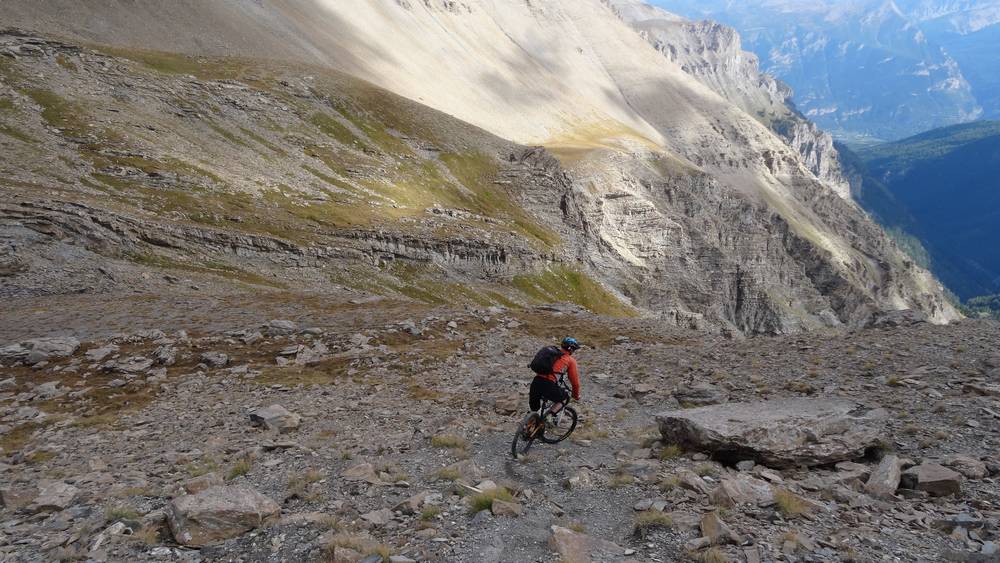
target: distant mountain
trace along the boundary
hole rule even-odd
[[[763,69],[792,86],[795,102],[804,114],[840,139],[857,143],[897,139],[935,128],[982,118],[1000,118],[1000,57],[995,56],[1000,44],[1000,0],[970,1],[944,0],[822,0],[811,2],[794,0],[657,0],[657,4],[687,17],[714,19],[733,26],[740,32],[747,47],[761,57]]]
[[[900,141],[860,150],[853,161],[849,151],[841,147],[846,167],[855,172],[856,198],[885,225],[898,234],[905,231],[918,238],[929,255],[930,267],[951,290],[964,300],[978,296],[1000,293],[1000,191],[1000,122],[992,121],[960,125],[934,130]]]

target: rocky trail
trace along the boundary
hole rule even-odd
[[[211,316],[242,299],[236,294],[215,301],[203,296],[170,299],[172,323],[155,329],[160,307],[96,299],[90,306],[41,308],[22,301],[0,318],[5,343],[0,349],[0,446],[0,551],[4,560],[211,561],[544,561],[559,556],[568,561],[989,561],[996,557],[1000,494],[997,484],[1000,407],[1000,324],[970,320],[944,327],[887,316],[878,328],[770,338],[726,339],[637,319],[610,319],[563,307],[481,309],[428,306],[386,299],[352,303],[333,296],[276,295],[238,313]],[[571,333],[588,345],[580,354],[584,389],[580,424],[570,440],[556,446],[536,445],[524,461],[509,458],[510,438],[526,404],[527,362],[535,348]],[[78,336],[75,326],[103,309],[109,325]],[[130,309],[134,331],[123,328]],[[738,423],[742,411],[760,414]],[[33,317],[30,333],[19,320]]]

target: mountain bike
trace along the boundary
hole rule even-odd
[[[511,445],[511,454],[516,459],[520,456],[526,454],[536,439],[548,444],[556,444],[566,439],[574,430],[578,421],[578,416],[576,410],[569,406],[571,394],[563,375],[559,381],[560,388],[564,390],[567,398],[562,409],[557,413],[550,412],[555,403],[543,399],[539,411],[528,413],[519,425]]]

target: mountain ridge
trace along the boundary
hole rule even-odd
[[[305,38],[278,51],[308,60],[327,52],[326,65],[345,70],[505,138],[524,143],[544,141],[549,155],[518,149],[501,158],[519,162],[524,154],[532,164],[506,182],[517,205],[565,234],[562,250],[572,261],[639,308],[677,322],[746,333],[789,332],[841,323],[860,324],[880,309],[919,308],[938,322],[955,317],[929,275],[908,265],[904,256],[849,202],[843,200],[817,178],[795,150],[758,121],[672,63],[598,1],[568,3],[552,0],[495,13],[487,2],[366,4],[351,10],[330,2],[318,2],[306,22],[299,3],[220,3],[200,12],[194,3],[185,17],[200,21],[190,29],[178,28],[176,36],[156,38],[156,30],[144,44],[162,47],[161,41],[173,42],[188,52],[246,54],[280,42],[282,26],[293,20],[303,26]],[[433,143],[399,128],[400,117],[375,107],[362,111],[383,121],[368,134],[344,114],[309,124],[310,137],[329,130],[336,147],[365,145],[386,168],[397,158],[411,159],[399,146],[400,140],[441,174],[456,175],[437,164]],[[95,18],[116,29],[115,18],[127,23],[167,9],[154,3],[138,3],[124,14],[96,3],[60,5],[65,9],[38,19],[33,3],[13,2],[11,19],[24,25],[36,24],[63,35]],[[399,196],[400,182],[426,182],[390,173],[387,186],[374,189],[410,220],[435,222],[450,215],[490,225],[482,209]],[[261,20],[248,29],[265,30],[250,44],[225,30],[214,36],[216,44],[200,45],[184,38],[220,16],[231,28],[248,18]],[[308,75],[282,78],[276,87],[270,70],[247,69],[234,86],[293,94],[310,83]],[[367,234],[364,243],[391,252],[395,246],[401,259],[447,269],[447,257],[421,254],[408,244],[384,243]],[[161,61],[151,54],[144,65],[190,74],[202,72],[199,58]],[[465,64],[462,53],[472,33],[497,40],[480,44],[474,56],[489,62],[489,66]],[[263,190],[283,202],[299,208],[300,188]],[[250,130],[289,155],[292,137]],[[224,75],[205,76],[199,90],[227,88]],[[544,276],[544,254],[531,249],[531,275]],[[366,27],[399,31],[357,40],[356,31]],[[504,221],[528,225],[517,207],[504,208]],[[533,166],[544,173],[538,192],[526,180]],[[119,44],[137,41],[142,25],[127,28],[133,37],[111,37]],[[246,149],[223,135],[228,152],[244,153]],[[126,50],[118,54],[143,62],[143,54]],[[427,57],[428,49],[440,43],[449,49]],[[432,65],[438,69],[433,84],[424,79]],[[566,37],[563,48],[543,37]],[[537,240],[526,225],[516,234]],[[283,180],[266,175],[260,179],[275,186]],[[731,224],[743,224],[742,244]],[[53,65],[56,51],[48,50],[43,58]],[[311,105],[323,99],[312,91],[307,98]],[[142,166],[128,166],[126,173],[145,172]],[[128,141],[116,151],[136,152]],[[313,49],[301,47],[306,39],[316,42]],[[259,114],[275,121],[271,108]],[[523,31],[525,20],[540,26]],[[296,119],[316,121],[307,112]],[[348,177],[332,169],[338,182]],[[141,183],[159,181],[139,175]]]

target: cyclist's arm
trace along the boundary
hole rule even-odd
[[[578,368],[575,359],[571,358],[569,359],[567,372],[572,388],[572,395],[574,400],[579,401],[580,399],[580,393],[581,389],[580,384]]]

